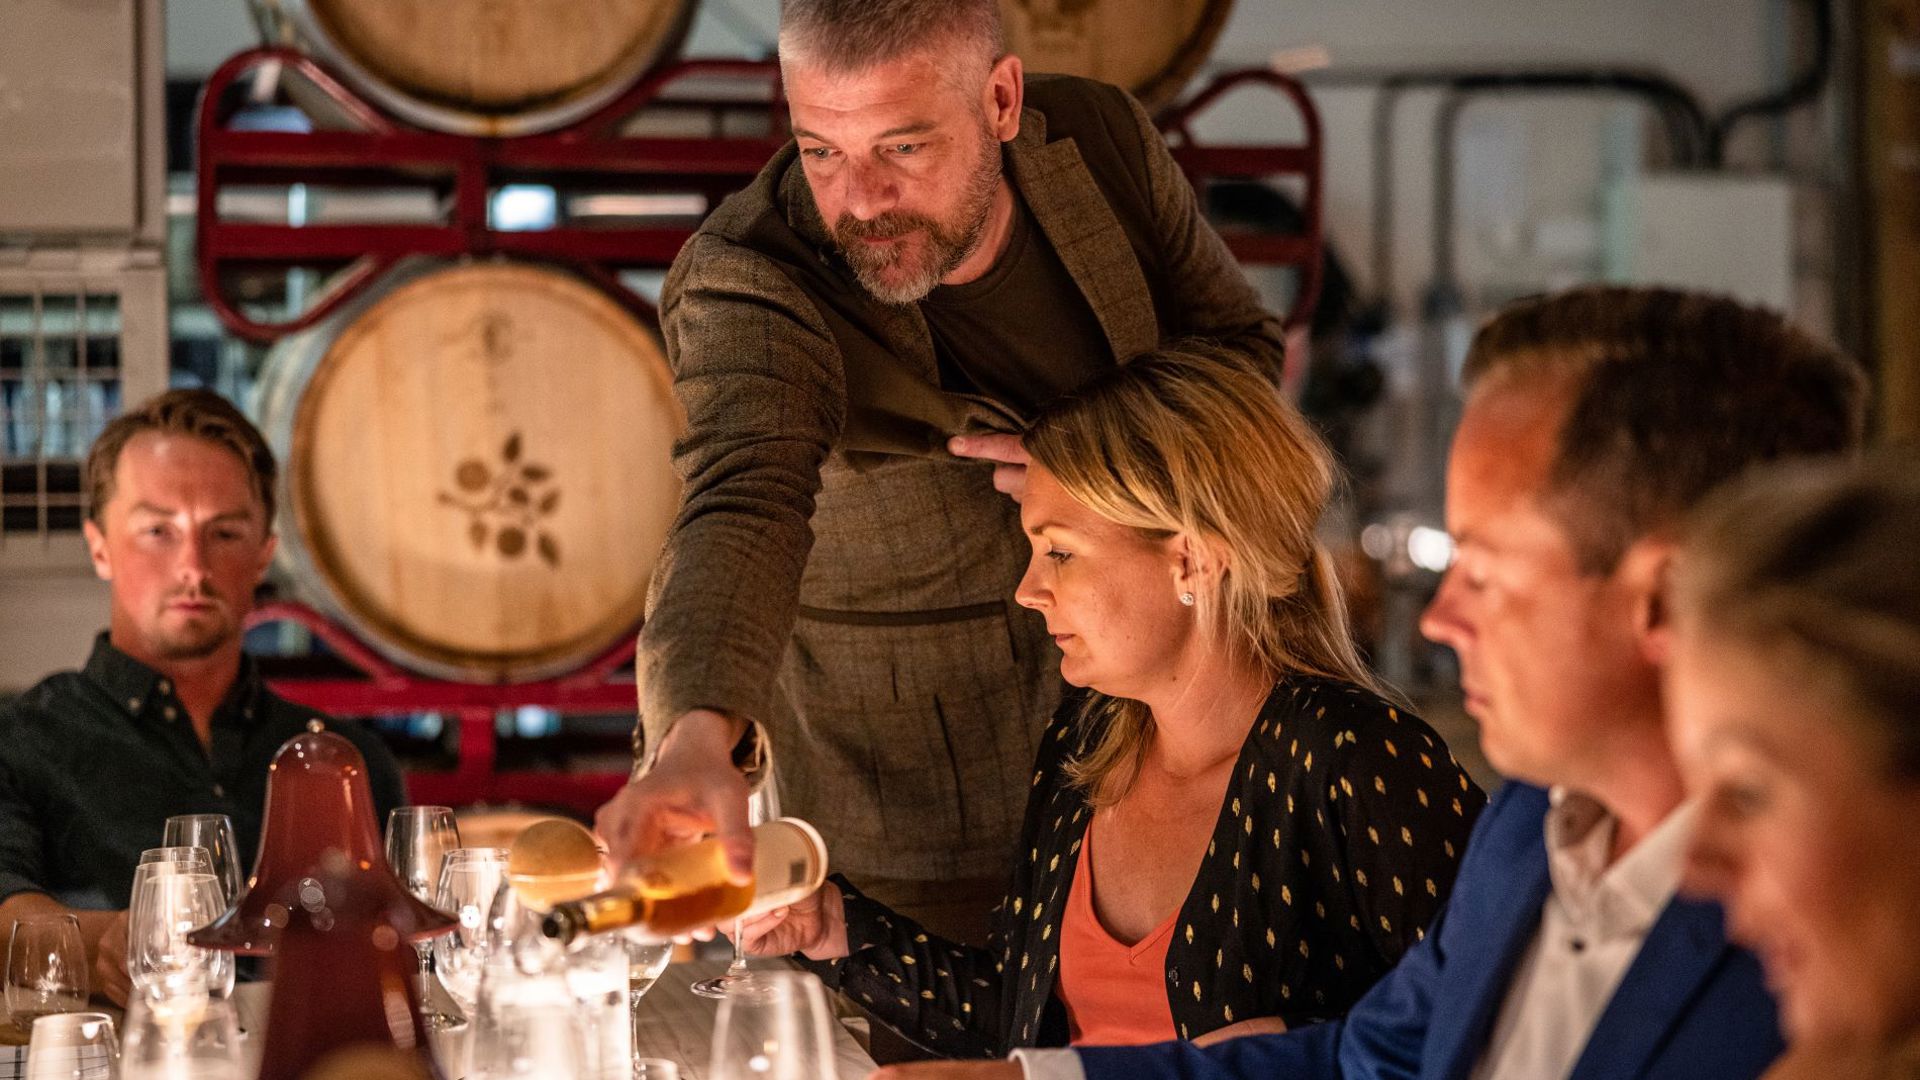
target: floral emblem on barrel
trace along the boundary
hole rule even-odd
[[[476,457],[460,461],[453,471],[454,491],[439,492],[438,503],[463,511],[468,517],[468,537],[477,552],[493,551],[506,560],[516,560],[532,552],[551,567],[558,568],[562,560],[558,541],[542,524],[557,511],[561,495],[548,466],[524,460],[522,435],[515,431],[504,441],[497,466]]]

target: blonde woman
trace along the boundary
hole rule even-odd
[[[1674,587],[1676,629],[1668,677],[1673,736],[1692,793],[1702,804],[1689,861],[1690,881],[1724,900],[1731,933],[1762,957],[1791,1046],[1769,1080],[1920,1078],[1920,562],[1913,547],[1920,532],[1920,458],[1902,454],[1863,465],[1804,467],[1760,475],[1718,499],[1694,529]]]
[[[1240,357],[1194,345],[1138,357],[1043,411],[1024,438],[1031,457],[1021,515],[1033,554],[1016,599],[1046,618],[1068,683],[1084,688],[1047,730],[1034,770],[1017,866],[989,948],[972,950],[931,936],[837,878],[808,901],[747,929],[755,955],[796,953],[885,1023],[939,1055],[996,1057],[1032,1045],[1144,1043],[1279,1030],[1341,1014],[1418,939],[1443,902],[1483,797],[1427,725],[1382,695],[1353,649],[1337,580],[1314,531],[1336,476],[1329,454],[1304,420]]]

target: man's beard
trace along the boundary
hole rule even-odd
[[[219,597],[207,592],[200,592],[190,598],[211,603],[214,608],[198,619],[176,628],[164,625],[164,612],[161,620],[157,620],[148,635],[149,646],[159,658],[176,661],[202,659],[215,653],[239,632],[239,628],[229,616],[230,607]],[[168,603],[179,597],[168,597]]]
[[[986,144],[982,162],[969,179],[960,207],[949,224],[917,212],[891,211],[865,221],[843,212],[833,227],[835,241],[860,285],[882,302],[902,305],[914,303],[926,297],[943,279],[976,251],[984,237],[1002,172],[998,141],[983,125],[982,134]],[[874,247],[864,240],[894,240],[918,233],[922,242],[917,254],[904,242]]]

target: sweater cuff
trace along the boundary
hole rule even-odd
[[[1024,1080],[1086,1080],[1086,1075],[1079,1056],[1075,1051],[1068,1049],[1015,1049],[1009,1058],[1022,1066]]]

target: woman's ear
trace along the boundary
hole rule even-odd
[[[1183,594],[1205,595],[1216,590],[1226,570],[1225,552],[1216,544],[1183,532],[1177,533],[1167,541],[1176,592]]]

